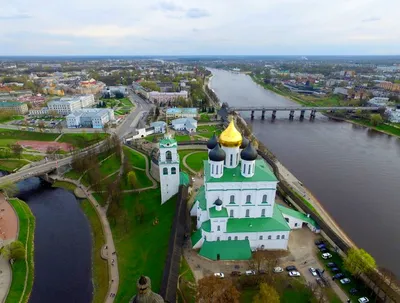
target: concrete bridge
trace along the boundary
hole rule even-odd
[[[317,111],[325,111],[334,112],[339,110],[354,111],[358,110],[367,111],[375,111],[384,110],[384,107],[356,107],[346,106],[338,107],[340,106],[332,107],[315,107],[293,106],[284,107],[264,106],[257,106],[253,107],[229,107],[228,111],[243,112],[251,112],[251,119],[254,119],[255,114],[256,110],[261,112],[261,119],[264,120],[265,118],[265,112],[272,112],[272,119],[276,119],[276,112],[281,111],[289,111],[289,119],[293,119],[295,111],[300,111],[300,119],[303,119],[306,111],[311,111],[310,115],[310,119],[314,119]]]

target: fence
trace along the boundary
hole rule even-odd
[[[187,208],[188,188],[185,186],[180,186],[178,194],[174,221],[171,229],[168,252],[160,290],[160,294],[166,302],[175,303],[176,301],[176,297],[179,274],[180,266],[180,262],[185,235],[189,231],[186,230],[187,222]]]

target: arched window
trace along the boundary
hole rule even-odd
[[[204,240],[207,240],[207,238],[208,237],[204,236]]]
[[[275,238],[279,240],[280,239],[280,235],[276,235],[278,236]]]
[[[216,172],[217,176],[219,172],[219,167],[220,166],[216,165]]]
[[[214,174],[214,166],[215,165],[211,164],[211,173]]]
[[[234,211],[232,208],[230,211],[230,217],[234,217]]]
[[[269,235],[268,238],[268,240],[271,240],[271,235]]]
[[[235,202],[235,197],[236,196],[232,195],[230,197],[230,203],[234,204]]]
[[[163,175],[168,175],[168,168],[164,167],[166,168],[163,168]]]
[[[246,235],[245,240],[248,240],[248,236],[247,237]]]
[[[217,226],[217,231],[220,231],[220,226]]]
[[[238,236],[234,236],[236,237],[233,239],[238,240]]]
[[[246,209],[246,217],[249,217],[250,215],[250,210],[248,209]]]
[[[220,241],[220,237],[217,237],[217,241]]]
[[[230,158],[230,166],[234,165],[233,164],[233,156],[231,153]]]
[[[265,203],[267,203],[267,196],[265,193],[262,198],[262,202]]]
[[[246,164],[243,164],[243,174],[245,174],[246,170]]]
[[[231,236],[230,237],[229,235],[228,240],[231,240]]]
[[[261,217],[265,217],[265,209],[263,209],[262,208]]]
[[[251,195],[247,195],[246,198],[246,203],[251,203]]]
[[[259,240],[263,240],[263,236],[261,236],[263,235],[259,236]]]
[[[176,174],[176,169],[177,168],[173,167],[171,169],[171,174],[174,175]]]
[[[171,161],[172,159],[172,152],[170,151],[166,151],[166,159],[167,161]]]
[[[248,174],[251,174],[251,165],[249,165],[248,168]]]
[[[285,239],[285,235],[283,235],[282,234],[281,239]]]

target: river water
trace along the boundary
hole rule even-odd
[[[400,277],[400,263],[398,259],[400,252],[400,230],[399,226],[400,208],[399,190],[400,186],[400,139],[345,122],[335,122],[319,114],[313,122],[309,122],[307,112],[304,121],[299,121],[299,113],[295,113],[295,120],[289,121],[289,112],[279,113],[273,123],[269,114],[263,122],[260,118],[261,113],[256,113],[253,121],[249,122],[249,113],[240,114],[250,123],[257,138],[268,147],[287,168],[308,188],[357,246],[363,248],[372,254],[379,265],[389,268]],[[221,101],[233,106],[270,105],[277,106],[298,105],[255,84],[249,76],[212,69],[213,76],[211,85]]]
[[[90,303],[92,298],[91,267],[91,252],[92,242],[89,223],[79,206],[78,201],[72,193],[62,188],[52,188],[49,184],[42,181],[38,178],[30,178],[17,184],[21,192],[18,197],[27,203],[36,219],[36,225],[34,243],[35,274],[30,303],[42,303],[46,302],[69,303],[75,302]]]

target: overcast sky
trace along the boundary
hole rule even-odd
[[[177,0],[167,1],[145,0],[16,0],[10,1],[0,0],[0,55],[258,55],[372,55],[377,54],[400,55],[400,0],[200,0]]]

